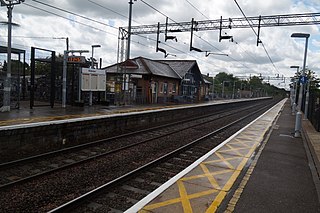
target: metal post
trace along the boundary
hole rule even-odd
[[[298,80],[300,79],[296,78],[294,80],[293,90],[292,107],[292,114],[294,115],[296,112],[296,106],[297,108],[296,100],[297,90],[298,84]],[[290,68],[295,68],[297,69],[296,71],[297,76],[299,72],[299,68],[301,67],[297,66],[290,66]]]
[[[55,68],[56,64],[55,51],[52,51],[51,54],[51,80],[50,97],[50,105],[52,109],[54,105],[55,95],[55,84],[56,70],[56,66]]]
[[[11,3],[7,5],[8,11],[8,39],[7,58],[7,73],[6,78],[4,84],[4,88],[3,105],[0,110],[3,112],[10,111],[10,107],[11,89],[11,41],[12,23],[12,14],[13,4],[12,6]]]
[[[225,81],[223,81],[222,90],[222,98],[224,98],[224,85]]]
[[[310,35],[310,34],[295,33],[291,35],[291,37],[304,38],[306,38],[305,46],[304,57],[302,73],[302,78],[306,77],[305,76],[305,71],[307,55],[308,39]],[[299,111],[301,111],[302,107],[302,102],[303,90],[304,86],[303,82],[300,81],[300,88],[299,92],[298,107]]]
[[[132,13],[132,4],[133,4],[132,0],[130,0],[129,3],[129,16],[128,31],[128,36],[127,49],[126,60],[130,58],[130,51],[131,35],[131,29]]]
[[[92,51],[91,64],[91,68],[94,69],[94,57],[93,59],[94,53],[94,48],[99,47],[101,47],[101,45],[92,45]],[[89,96],[89,106],[92,106],[92,100],[93,96],[92,98],[93,94],[93,93],[90,89]]]
[[[81,72],[82,72],[81,68],[79,68],[79,72],[77,73],[79,73],[78,80],[78,101],[80,104],[81,100],[81,87],[82,81],[81,76],[82,76]]]
[[[34,89],[35,75],[35,48],[33,47],[31,47],[31,71],[30,88],[30,109],[33,109],[34,103],[34,91],[35,87]]]
[[[212,78],[212,99],[214,99],[214,75]]]
[[[306,69],[305,71],[306,66],[307,52],[308,42],[308,38],[310,37],[306,37],[305,48],[304,56],[303,67],[303,74],[301,75],[305,76],[306,74]],[[301,112],[302,106],[302,99],[303,91],[302,86],[303,88],[305,87],[304,84],[300,84],[301,88],[300,90],[299,97],[300,105],[299,103],[300,110]],[[300,98],[300,93],[301,95],[301,101]]]
[[[309,94],[310,84],[310,80],[309,78],[307,85],[307,90],[305,102],[305,106],[304,119],[308,119],[308,112],[309,98]]]
[[[301,117],[302,101],[303,91],[304,85],[302,81],[300,81],[300,86],[298,104],[299,112],[296,113],[296,117],[295,132],[295,137],[299,137],[300,136],[301,128]],[[305,71],[307,55],[308,39],[310,36],[310,34],[296,33],[294,33],[290,36],[292,37],[301,38],[306,38],[304,56],[303,67],[302,74],[302,78],[306,77],[305,76]]]
[[[92,70],[94,67],[93,54],[94,56],[94,45],[92,45],[92,50],[91,65]],[[92,106],[92,94],[93,96],[91,89],[89,92],[89,106]]]
[[[296,137],[300,137],[301,135],[301,124],[302,112],[300,111],[299,110],[296,114],[295,128],[295,132],[294,136]]]
[[[63,64],[63,78],[62,93],[62,108],[65,108],[66,106],[66,84],[67,68],[67,61],[68,51],[66,50],[64,51]]]
[[[235,97],[235,80],[233,86],[233,90],[232,99],[236,98]]]

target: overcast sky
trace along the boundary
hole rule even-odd
[[[16,5],[13,10],[13,22],[20,25],[13,28],[12,41],[13,47],[27,50],[26,58],[30,59],[30,46],[54,50],[61,54],[66,48],[65,39],[56,39],[68,37],[70,42],[70,49],[77,50],[89,50],[87,57],[91,57],[91,45],[98,44],[102,47],[94,49],[94,57],[103,59],[103,66],[107,66],[117,62],[118,34],[118,28],[128,26],[128,0],[44,0],[38,1],[26,0],[20,5]],[[274,64],[273,66],[262,46],[256,47],[256,36],[251,29],[230,29],[222,31],[234,37],[234,43],[226,40],[219,42],[219,31],[202,31],[196,32],[193,41],[193,46],[204,50],[229,54],[230,57],[213,55],[206,57],[204,53],[189,52],[190,32],[169,34],[177,36],[178,42],[170,40],[164,43],[164,34],[159,35],[161,42],[160,47],[176,57],[168,56],[167,59],[190,59],[197,60],[202,73],[214,75],[222,71],[238,76],[258,75],[274,77],[279,74],[288,77],[293,76],[295,70],[288,68],[294,64],[302,67],[305,39],[294,39],[289,36],[294,32],[310,33],[307,66],[320,76],[320,42],[319,25],[312,25],[308,26],[300,26],[261,28],[261,38]],[[165,23],[166,16],[177,22],[190,22],[192,18],[196,20],[204,20],[211,19],[243,17],[234,0],[142,0],[136,0],[133,5],[133,18],[132,25],[135,26],[161,23]],[[320,0],[236,0],[246,16],[275,15],[320,12]],[[131,58],[141,56],[153,59],[164,59],[164,54],[160,52],[155,52],[156,41],[156,35],[146,35],[142,37],[132,35]],[[7,25],[0,25],[0,45],[7,46]],[[95,22],[39,3],[40,2],[95,20]],[[0,21],[7,21],[6,8],[0,7]],[[272,82],[280,87],[288,87],[288,78],[284,84],[281,80]],[[0,55],[0,62],[6,59],[6,55]],[[37,52],[38,57],[45,56],[44,52]],[[146,4],[151,5],[155,10]]]

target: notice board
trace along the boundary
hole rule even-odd
[[[95,69],[87,68],[81,68],[81,90],[84,91],[105,91],[106,89],[106,75],[104,70]]]

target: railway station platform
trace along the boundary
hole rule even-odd
[[[292,115],[289,100],[284,99],[263,115],[242,129],[177,175],[171,179],[126,211],[127,213],[136,212],[142,213],[183,212],[259,212],[320,212],[319,192],[320,186],[319,182],[320,133],[316,132],[308,120],[303,120],[303,133],[301,138],[294,138],[294,128],[295,116]]]
[[[57,105],[52,108],[48,106],[41,106],[33,107],[33,109],[30,109],[28,101],[20,101],[20,109],[13,109],[9,112],[4,112],[0,113],[0,126],[9,126],[23,124],[27,124],[43,122],[63,120],[77,118],[92,117],[104,115],[125,113],[134,112],[153,110],[159,109],[180,107],[197,105],[197,104],[164,104],[142,105],[133,105],[115,106],[113,105],[109,106],[97,105],[80,107],[74,106],[66,106],[66,108],[61,108],[63,107]],[[198,105],[205,105],[216,104],[250,100],[254,100],[249,98],[250,99],[234,99],[216,100],[198,104]]]

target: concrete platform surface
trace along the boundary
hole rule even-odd
[[[277,121],[274,126],[269,139],[261,148],[262,152],[256,156],[257,163],[250,168],[244,178],[240,185],[227,205],[227,212],[307,212],[320,212],[320,206],[318,194],[319,190],[318,186],[319,182],[319,177],[314,166],[312,155],[311,156],[308,145],[316,142],[320,143],[319,133],[314,132],[309,124],[304,120],[304,135],[308,135],[314,141],[310,143],[300,138],[293,138],[294,132],[295,117],[291,114],[289,101],[287,101]]]

